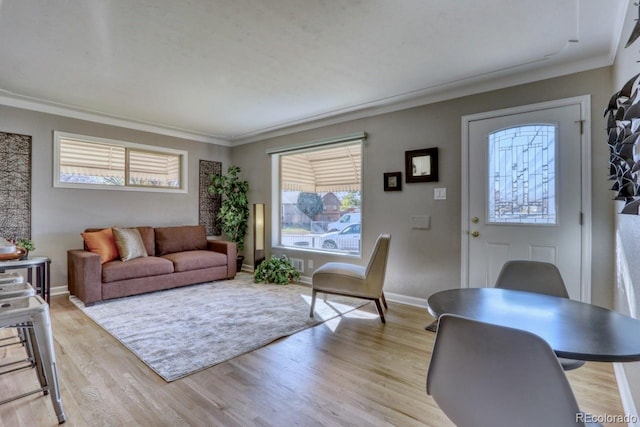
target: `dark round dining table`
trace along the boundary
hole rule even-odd
[[[528,331],[542,337],[551,347],[559,357],[589,361],[614,362],[640,361],[640,320],[622,314],[602,307],[569,299],[528,292],[494,288],[462,288],[442,291],[428,297],[428,310],[436,318],[445,313],[458,315],[484,322]]]

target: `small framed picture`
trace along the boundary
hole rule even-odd
[[[384,173],[384,191],[402,191],[402,181],[401,172],[392,172],[390,173]]]
[[[422,182],[438,182],[438,147],[424,149],[408,151],[405,152],[406,183]]]

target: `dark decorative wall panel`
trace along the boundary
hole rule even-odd
[[[31,238],[31,136],[0,132],[0,236],[6,239]]]
[[[221,231],[215,222],[216,215],[220,208],[221,202],[220,197],[212,195],[208,190],[210,183],[210,177],[214,174],[220,176],[222,169],[222,163],[213,161],[200,160],[199,167],[199,225],[205,225],[208,236],[213,235],[221,235]]]
[[[616,192],[614,199],[624,201],[624,206],[621,213],[638,215],[640,211],[640,73],[625,83],[623,87],[611,97],[605,111],[605,117],[607,117],[607,142],[610,152],[609,178],[615,181],[611,189]],[[640,20],[636,20],[634,28],[625,48],[628,47],[640,37]],[[634,5],[639,8],[640,15],[640,3]]]

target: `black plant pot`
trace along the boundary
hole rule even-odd
[[[244,257],[245,256],[239,255],[238,254],[236,262],[237,272],[240,272],[242,268]]]

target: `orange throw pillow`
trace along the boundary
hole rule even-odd
[[[100,255],[101,260],[101,264],[119,258],[119,253],[114,238],[111,227],[97,232],[85,232],[81,234],[87,247],[92,252]]]

